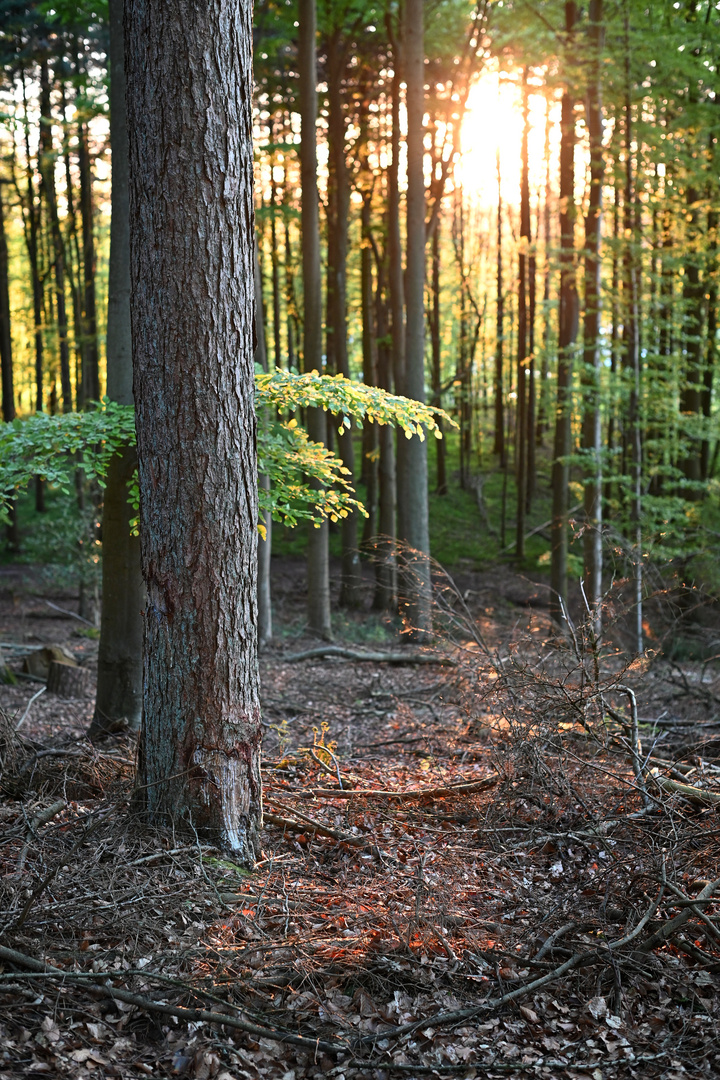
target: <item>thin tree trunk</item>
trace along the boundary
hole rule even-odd
[[[574,200],[574,165],[575,137],[574,98],[570,85],[563,90],[562,103],[560,166],[560,229],[561,233],[560,272],[560,300],[558,344],[557,395],[552,472],[551,579],[551,615],[559,624],[564,621],[567,597],[569,461],[572,445],[571,389],[574,346],[577,332],[578,310],[574,240],[574,228],[577,211]],[[566,35],[572,37],[576,20],[576,8],[574,0],[565,3]]]
[[[363,378],[366,385],[378,386],[377,344],[374,321],[373,284],[373,258],[370,235],[372,190],[364,191],[361,215],[361,299]],[[365,503],[368,514],[363,529],[363,548],[376,536],[378,529],[378,424],[364,422],[362,434],[362,469],[361,480],[365,484],[367,493]]]
[[[433,404],[438,407],[442,407],[441,394],[442,379],[441,362],[440,297],[440,218],[433,232],[432,239],[432,262],[431,291],[432,301],[429,321],[431,334]],[[436,466],[437,472],[436,489],[437,495],[447,495],[446,456],[446,439],[436,439]]]
[[[233,852],[240,861],[252,865],[258,855],[262,812],[260,750],[262,733],[257,661],[257,508],[253,352],[253,198],[251,6],[234,0],[177,0],[159,5],[142,0],[125,0],[128,123],[130,138],[132,316],[140,480],[143,571],[147,588],[143,717],[136,799],[155,823],[179,822]]]
[[[5,422],[10,423],[15,417],[14,379],[11,330],[11,316],[9,294],[9,263],[5,224],[4,194],[3,187],[4,181],[0,177],[0,362],[2,378],[2,415]],[[20,550],[19,528],[16,503],[13,499],[9,507],[9,520],[5,533],[8,546],[13,553]]]
[[[30,147],[30,123],[28,108],[25,72],[22,72],[22,88],[24,115],[24,130],[26,163],[27,217],[25,236],[30,265],[32,283],[35,360],[36,412],[42,412],[44,408],[44,356],[43,323],[44,290],[40,267],[39,237],[40,227],[41,205],[36,199],[35,185]],[[35,476],[35,507],[38,512],[45,512],[45,485],[41,477]]]
[[[425,195],[424,172],[424,19],[423,0],[405,0],[404,53],[407,94],[407,217],[406,221],[407,253],[405,282],[406,296],[406,350],[403,395],[421,402],[425,400],[424,367],[425,316],[424,309],[425,257]],[[427,473],[427,442],[414,435],[410,440],[400,436],[398,443],[398,534],[404,545],[401,606],[408,631],[412,637],[423,637],[432,628]]]
[[[271,251],[272,291],[274,361],[276,367],[282,368],[281,337],[280,282],[279,275],[279,256],[277,230],[277,212],[278,208],[277,187],[274,174],[275,166],[275,150],[273,145],[270,157],[271,174],[270,179],[270,205]],[[274,144],[275,134],[274,125],[271,120],[270,135],[271,143]]]
[[[531,241],[528,146],[529,114],[527,71],[525,66],[522,77],[522,101],[523,123],[521,147],[520,222],[520,246],[518,260],[518,330],[517,353],[517,449],[516,472],[516,536],[515,551],[516,559],[520,562],[525,558],[525,529],[527,494],[527,383],[528,333],[527,299],[528,277],[528,254]]]
[[[301,130],[302,240],[303,270],[303,362],[305,371],[322,370],[322,313],[316,134],[317,97],[316,22],[315,0],[299,0],[299,67]],[[328,524],[326,519],[319,527],[310,526],[308,544],[308,625],[310,632],[326,640],[331,639],[328,533]],[[307,422],[310,438],[323,444],[327,442],[326,413],[321,409],[308,409]]]
[[[538,447],[542,444],[544,434],[548,430],[549,390],[548,381],[551,332],[550,304],[552,271],[551,252],[552,231],[551,204],[552,200],[551,175],[550,106],[549,100],[546,107],[544,156],[545,172],[543,215],[544,261],[543,290],[543,347],[540,374],[535,442]],[[541,228],[538,220],[538,234]]]
[[[82,382],[83,393],[82,406],[100,400],[99,353],[97,331],[96,296],[96,263],[92,179],[87,124],[82,121],[78,125],[78,159],[80,178],[80,204],[82,228],[83,263],[83,335],[85,343]]]
[[[47,62],[42,62],[40,70],[40,116],[40,168],[49,216],[52,244],[52,256],[55,278],[61,390],[63,403],[63,412],[72,412],[73,404],[71,381],[68,330],[65,296],[65,255],[58,211],[55,177],[55,158],[52,140],[52,124],[49,71]]]
[[[626,239],[624,259],[624,287],[627,297],[623,338],[625,370],[629,377],[630,387],[628,414],[628,432],[632,465],[630,510],[631,524],[634,534],[634,562],[635,612],[634,631],[636,652],[640,656],[644,651],[643,606],[642,495],[642,421],[640,412],[641,368],[639,333],[639,304],[636,260],[632,245],[635,237],[635,187],[633,173],[632,144],[633,139],[628,14],[625,13],[625,73],[626,77],[624,111],[625,175],[624,210],[624,226]]]
[[[272,517],[270,512],[266,510],[260,515],[265,535],[258,538],[258,644],[261,649],[267,646],[272,640],[271,556],[272,552]],[[258,248],[256,239],[254,251],[255,317],[256,340],[255,362],[261,366],[264,372],[268,372],[269,366],[267,354],[265,322]],[[270,477],[266,474],[259,474],[258,479],[259,488],[267,492],[270,488]],[[267,414],[263,419],[267,422]]]
[[[376,553],[376,586],[373,604],[374,609],[384,611],[395,610],[397,605],[396,559],[395,552],[396,520],[396,483],[394,431],[390,425],[380,425],[379,430],[379,515],[378,526],[379,538]],[[393,388],[391,348],[388,344],[388,314],[385,293],[384,263],[375,247],[377,275],[376,292],[376,316],[378,347],[378,385],[392,393]]]
[[[348,225],[350,193],[345,150],[346,122],[342,87],[346,56],[340,30],[335,30],[327,43],[329,182],[333,193],[332,206],[335,213],[328,213],[328,272],[329,276],[328,303],[329,310],[328,329],[332,326],[336,369],[337,373],[349,378],[349,364],[347,336],[347,269]],[[360,606],[362,577],[359,552],[357,512],[350,512],[341,520],[341,535],[342,557],[340,602],[342,606],[353,608]],[[338,437],[339,454],[352,484],[354,478],[355,462],[352,428],[343,428]]]
[[[590,148],[590,185],[588,211],[585,221],[585,295],[583,377],[583,420],[582,443],[584,454],[584,498],[585,520],[584,543],[584,586],[586,600],[590,607],[594,637],[598,642],[602,629],[601,607],[602,589],[602,460],[600,328],[601,288],[602,187],[604,176],[602,102],[602,86],[603,0],[590,0],[589,16],[590,74],[586,103],[586,117]]]
[[[502,234],[503,212],[501,164],[500,147],[496,152],[496,166],[498,189],[497,216],[496,294],[496,331],[494,397],[494,452],[499,458],[500,464],[504,469],[506,462],[506,452],[504,422],[504,388],[503,384],[504,372],[504,296]]]
[[[11,327],[11,316],[9,292],[9,262],[5,223],[4,181],[0,178],[0,357],[2,377],[2,408],[3,420],[8,423],[15,419],[14,378]]]
[[[102,516],[103,555],[102,566],[102,595],[96,704],[89,734],[91,738],[124,726],[132,730],[139,729],[142,713],[142,655],[143,633],[142,611],[145,605],[139,537],[132,534],[131,521],[136,515],[128,499],[128,483],[137,468],[137,450],[128,446],[111,459],[104,493]],[[126,405],[133,405],[129,205],[128,138],[125,87],[123,16],[123,0],[109,0],[111,138],[112,154],[111,225],[108,294],[107,333],[107,393],[110,400]]]

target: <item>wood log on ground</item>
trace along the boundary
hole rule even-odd
[[[62,645],[50,645],[35,650],[29,655],[25,657],[23,664],[23,672],[37,678],[47,680],[50,666],[54,662],[77,667],[77,662],[70,651]]]
[[[94,690],[94,673],[88,669],[64,662],[52,661],[50,664],[47,682],[47,687],[50,692],[64,698],[83,698],[91,696]]]

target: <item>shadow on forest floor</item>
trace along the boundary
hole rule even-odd
[[[451,637],[437,651],[455,665],[392,665],[324,657],[289,663],[287,654],[303,646],[300,582],[290,561],[275,576],[280,643],[260,658],[266,736],[263,772],[267,815],[262,858],[250,874],[222,853],[167,830],[149,830],[128,817],[135,743],[128,738],[93,747],[83,738],[92,702],[41,695],[14,731],[37,685],[1,686],[0,781],[0,1078],[42,1074],[61,1077],[187,1076],[191,1078],[393,1076],[695,1077],[719,1075],[720,877],[717,832],[720,779],[719,671],[713,662],[647,661],[626,665],[614,650],[603,657],[598,681],[578,630],[576,643],[556,637],[540,590],[520,578],[475,575],[441,602]],[[29,591],[8,592],[0,603],[0,639],[65,643],[90,667],[96,645]],[[344,627],[360,648],[403,650],[391,621],[360,637],[349,614]]]

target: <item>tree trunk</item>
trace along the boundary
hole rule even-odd
[[[39,241],[41,206],[36,199],[35,185],[30,146],[30,122],[28,112],[27,92],[25,74],[23,70],[22,81],[24,134],[26,166],[27,206],[27,224],[25,235],[30,265],[32,284],[35,358],[36,412],[42,412],[44,408],[44,356],[43,323],[44,291],[40,265]],[[44,483],[41,477],[35,476],[35,507],[38,512],[45,512],[45,492]]]
[[[0,357],[2,377],[2,410],[3,420],[8,423],[15,419],[14,380],[11,329],[11,317],[9,293],[9,264],[7,242],[5,228],[4,181],[0,178]]]
[[[574,345],[577,333],[578,311],[574,241],[574,228],[577,211],[574,200],[575,123],[574,114],[574,97],[569,85],[564,88],[562,100],[560,167],[560,291],[556,415],[552,471],[551,580],[551,615],[560,624],[564,620],[567,595],[569,464],[568,460],[572,447],[571,389]],[[575,0],[568,0],[565,5],[566,32],[570,40],[573,34],[576,18]]]
[[[584,585],[586,601],[590,607],[593,631],[597,644],[602,628],[601,614],[602,582],[602,458],[600,325],[601,285],[602,188],[604,175],[602,103],[602,86],[603,0],[591,0],[589,11],[590,76],[586,100],[586,117],[590,148],[590,186],[588,210],[585,221],[585,293],[583,375],[583,419],[582,442],[584,453],[584,503],[585,515],[584,548]]]
[[[339,30],[334,30],[327,43],[329,181],[328,238],[328,332],[332,325],[336,373],[350,377],[347,336],[347,263],[349,206],[350,194],[345,149],[346,122],[343,98],[343,78],[346,59],[344,44]],[[351,512],[341,520],[341,537],[342,557],[340,602],[343,607],[356,608],[360,605],[362,580],[359,551],[357,513]],[[352,427],[343,429],[338,436],[339,454],[351,483],[354,479],[355,464]]]
[[[628,16],[625,12],[625,77],[624,127],[625,157],[624,226],[626,240],[624,256],[624,290],[627,296],[623,337],[624,356],[623,361],[630,387],[627,423],[632,466],[630,511],[631,525],[634,535],[634,561],[635,613],[634,628],[635,646],[638,656],[644,653],[643,608],[642,480],[642,420],[640,411],[641,371],[638,282],[636,260],[633,245],[635,234],[635,190],[632,154],[632,113],[629,32]]]
[[[266,535],[258,537],[258,642],[261,649],[272,641],[272,611],[271,588],[272,516],[268,510],[261,515]],[[255,363],[260,365],[266,373],[269,369],[266,341],[266,335],[261,276],[257,240],[256,238],[254,254],[255,314],[256,344]],[[258,476],[259,489],[267,491],[270,489],[270,478],[266,473]]]
[[[407,397],[421,402],[425,401],[424,368],[425,316],[424,307],[425,257],[425,194],[424,171],[424,19],[423,0],[405,0],[404,53],[407,94],[407,253],[405,283],[406,297],[406,350],[404,380],[401,392]],[[427,474],[427,443],[416,435],[409,439],[401,435],[398,440],[398,535],[404,545],[401,606],[408,632],[414,637],[426,635],[432,629]]]
[[[379,539],[376,554],[376,586],[373,604],[374,610],[393,611],[397,606],[396,557],[395,549],[396,517],[395,434],[391,425],[380,425],[379,430],[379,470],[378,475],[379,491],[378,526]],[[388,344],[388,315],[385,296],[384,264],[376,250],[377,279],[376,294],[376,318],[378,345],[378,385],[392,393],[393,387],[391,350]]]
[[[433,404],[438,407],[442,407],[441,394],[442,379],[441,360],[440,295],[441,286],[440,273],[440,219],[433,231],[432,240],[431,308],[429,314],[432,357],[431,373],[432,377]],[[436,440],[436,494],[447,495],[446,440],[443,438]]]
[[[126,726],[131,730],[139,729],[142,713],[142,661],[144,590],[141,568],[139,537],[132,535],[130,522],[136,515],[128,500],[128,484],[137,467],[137,451],[128,446],[111,460],[104,493],[102,517],[103,554],[102,565],[102,602],[98,659],[97,698],[89,737]],[[130,311],[130,264],[128,138],[125,90],[123,19],[123,0],[109,0],[111,137],[112,153],[111,228],[108,293],[107,336],[107,393],[110,400],[126,405],[133,405],[132,334]]]
[[[363,380],[368,385],[378,385],[377,345],[374,321],[372,253],[370,232],[372,191],[364,192],[361,216],[361,305],[362,327]],[[368,516],[363,527],[363,548],[377,535],[378,527],[377,513],[378,497],[378,424],[364,422],[362,434],[362,480],[367,488],[365,504]]]
[[[496,164],[498,191],[497,214],[496,292],[496,336],[494,390],[494,452],[499,458],[500,464],[504,468],[506,464],[506,455],[504,421],[504,389],[503,385],[504,347],[504,297],[502,235],[502,218],[503,212],[501,162],[499,146],[496,152]]]
[[[280,290],[279,267],[279,255],[277,231],[277,211],[278,207],[277,188],[274,175],[275,165],[275,151],[274,147],[275,129],[271,119],[270,136],[272,147],[270,157],[270,210],[271,244],[272,297],[273,313],[273,330],[274,362],[276,367],[282,368],[281,339]]]
[[[525,528],[527,493],[527,377],[528,337],[527,312],[528,254],[531,241],[528,151],[529,113],[527,78],[527,68],[523,68],[522,88],[523,125],[521,143],[520,240],[518,263],[518,331],[517,354],[517,418],[516,441],[517,449],[516,472],[516,538],[515,551],[516,559],[520,562],[525,558]]]
[[[128,125],[130,148],[132,319],[140,485],[143,572],[147,588],[143,714],[136,799],[154,822],[183,822],[199,835],[232,850],[247,865],[255,861],[262,818],[260,763],[261,727],[257,659],[257,520],[253,348],[253,263],[251,6],[234,0],[160,0],[125,0]]]
[[[322,371],[322,311],[316,138],[317,96],[316,25],[315,0],[300,0],[299,15],[299,73],[301,126],[302,246],[303,268],[303,362],[305,371]],[[308,627],[310,632],[326,640],[331,639],[328,533],[328,524],[326,519],[319,527],[310,526],[308,541]],[[321,409],[308,409],[307,425],[310,438],[318,442],[327,443],[326,413]]]
[[[40,116],[40,168],[50,221],[52,244],[52,257],[55,277],[61,389],[64,413],[72,412],[73,404],[70,370],[68,331],[65,296],[65,254],[58,212],[55,178],[55,160],[52,139],[52,126],[49,71],[47,62],[42,62],[40,70]]]
[[[78,162],[80,178],[80,205],[82,229],[83,269],[83,337],[84,341],[81,406],[100,400],[99,358],[96,305],[96,259],[94,229],[94,215],[91,167],[87,124],[81,120],[78,125]]]
[[[549,394],[548,380],[551,333],[550,303],[552,270],[551,257],[552,224],[551,205],[552,198],[551,177],[551,142],[550,105],[549,100],[546,105],[544,157],[545,174],[543,216],[544,260],[543,289],[543,344],[537,411],[535,442],[538,447],[542,444],[544,434],[548,430]]]
[[[15,417],[14,382],[11,328],[11,318],[9,294],[9,262],[5,229],[3,181],[0,177],[0,360],[2,379],[2,416],[4,421],[10,423]],[[19,551],[20,543],[16,501],[11,501],[9,509],[10,520],[6,527],[5,534],[9,549],[14,552]]]

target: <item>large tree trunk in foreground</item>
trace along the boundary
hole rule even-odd
[[[424,309],[425,239],[424,131],[424,41],[422,0],[407,0],[405,13],[404,54],[407,91],[407,122],[408,126],[407,255],[405,281],[406,316],[405,367],[403,384],[399,389],[403,395],[421,402],[425,401],[424,368],[425,315]],[[418,436],[408,439],[399,435],[397,461],[398,535],[405,548],[402,558],[401,612],[411,636],[423,635],[432,628],[427,475],[427,443]]]
[[[126,726],[132,730],[139,729],[142,710],[142,612],[144,601],[139,538],[132,535],[130,524],[135,512],[128,501],[128,483],[138,462],[135,448],[128,447],[111,460],[104,494],[102,523],[103,535],[102,596],[96,705],[90,732],[91,737]],[[128,141],[125,99],[124,46],[122,16],[124,0],[110,0],[110,76],[112,167],[112,207],[108,294],[107,355],[107,391],[110,399],[124,405],[132,405],[132,341],[130,315],[130,251],[129,228]]]
[[[260,764],[261,726],[257,661],[256,537],[257,511],[253,354],[253,267],[251,6],[234,0],[155,0],[125,0],[128,124],[130,147],[132,322],[141,501],[142,564],[147,589],[143,707],[137,799],[154,822],[179,822],[233,851],[246,863],[254,861],[262,818]]]

